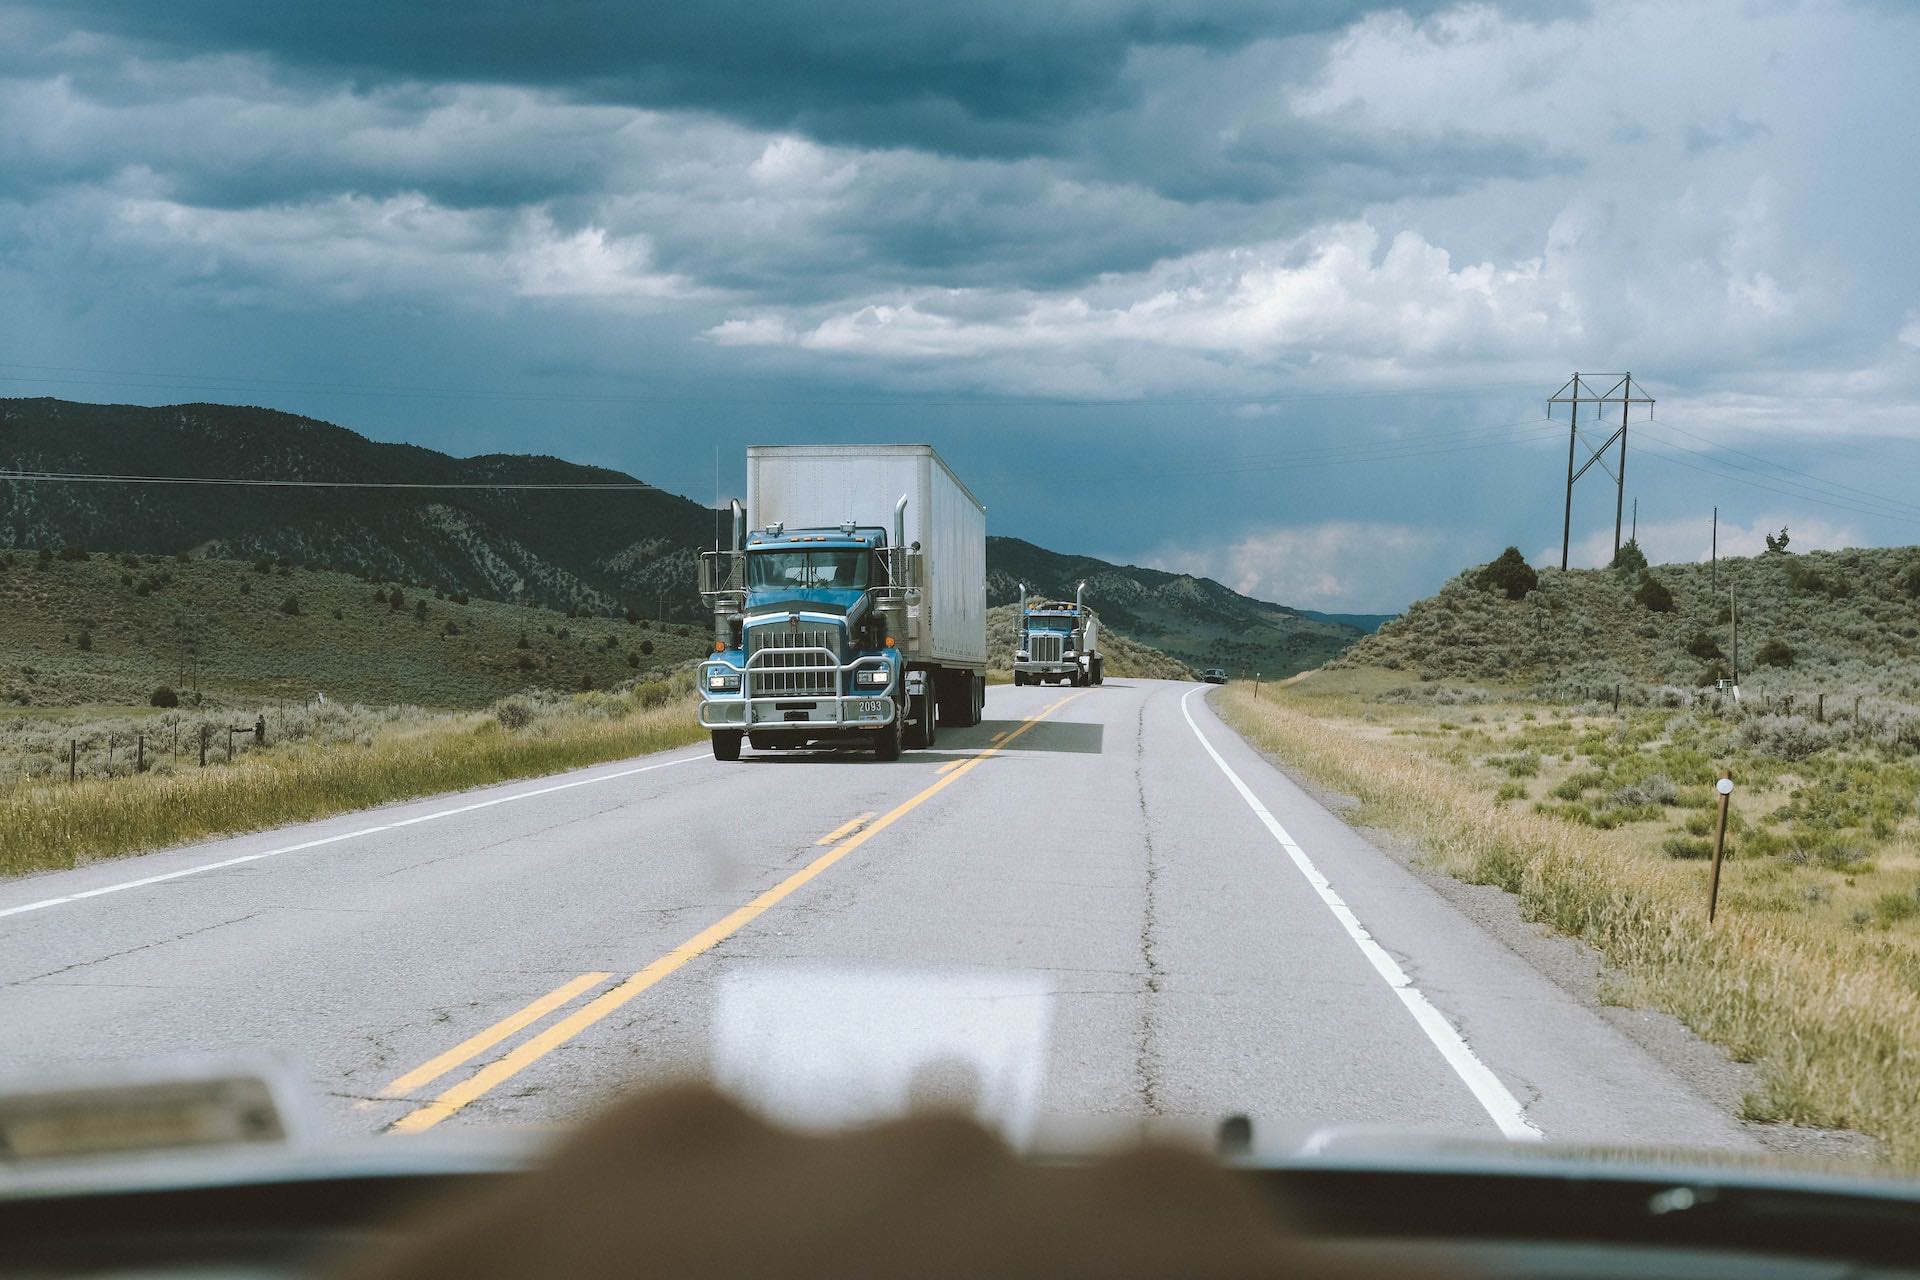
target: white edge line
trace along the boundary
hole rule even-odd
[[[1425,1034],[1508,1140],[1542,1140],[1545,1132],[1526,1118],[1522,1104],[1474,1052],[1456,1028],[1425,996],[1386,950],[1374,939],[1305,852],[1212,745],[1192,716],[1187,702],[1200,690],[1194,689],[1181,697],[1181,712],[1200,744],[1281,847],[1378,973],[1393,989]]]
[[[705,755],[695,755],[506,795],[410,818],[173,871],[0,909],[0,918],[17,915],[286,854],[336,843],[503,804],[706,759]]]

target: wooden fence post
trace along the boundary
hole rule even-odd
[[[75,783],[77,776],[77,740],[70,739],[69,766],[69,784]]]

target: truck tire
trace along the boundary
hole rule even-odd
[[[984,708],[986,693],[986,681],[984,673],[975,673],[970,678],[971,693],[969,704],[971,708],[969,727],[980,725],[984,718]]]
[[[1096,686],[1104,684],[1104,656],[1099,656],[1093,659],[1093,682]]]
[[[929,681],[927,691],[908,700],[908,710],[915,723],[905,728],[903,736],[903,745],[908,749],[925,749],[934,745],[937,737],[936,717],[938,702],[935,692],[938,681]]]
[[[951,728],[966,728],[979,722],[974,712],[974,673],[962,669],[943,672],[936,684],[938,703],[938,721],[941,726]]]
[[[889,725],[874,733],[873,752],[877,761],[896,761],[900,759],[903,747],[903,713],[897,713]]]
[[[743,735],[741,730],[716,730],[711,733],[712,752],[715,760],[731,762],[740,760]]]
[[[1014,674],[1013,684],[1017,687],[1025,686],[1028,682],[1026,673],[1017,671]]]

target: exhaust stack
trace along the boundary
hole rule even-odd
[[[1082,595],[1086,582],[1083,580],[1076,584],[1075,607],[1077,615],[1081,610],[1081,603]]]

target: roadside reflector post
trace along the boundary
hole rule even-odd
[[[69,766],[69,784],[75,783],[77,776],[77,739],[70,739]]]
[[[1816,711],[1816,723],[1824,723],[1824,692],[1817,694]]]
[[[136,773],[144,773],[146,768],[144,760],[144,733],[137,733],[136,738]]]
[[[210,730],[209,726],[203,724],[200,728],[199,741],[199,764],[202,768],[206,767]]]
[[[1257,701],[1260,696],[1260,690],[1261,676],[1259,672],[1256,672],[1255,689],[1255,697]]]
[[[1730,772],[1724,771],[1716,786],[1718,797],[1718,818],[1710,879],[1708,915],[1710,925],[1714,921],[1717,909],[1717,897],[1720,880],[1724,846],[1731,797],[1734,787]]]
[[[226,752],[226,763],[231,764],[233,759],[235,728],[229,725],[227,729]]]

